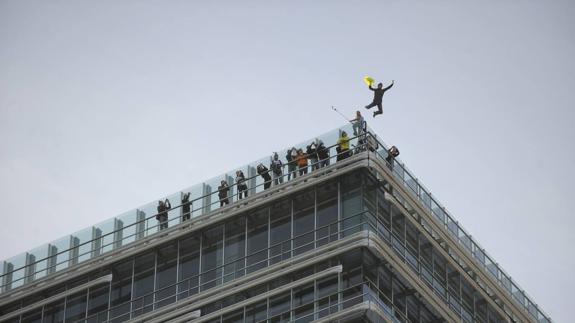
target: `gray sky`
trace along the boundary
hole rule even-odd
[[[351,116],[354,110],[372,101],[361,79],[367,74],[385,82],[396,79],[396,86],[384,96],[384,116],[367,122],[389,143],[399,146],[404,161],[487,250],[558,323],[572,318],[575,258],[574,216],[569,202],[574,195],[575,83],[575,6],[573,1],[209,1],[0,1],[0,200],[3,210],[0,231],[0,259],[7,258],[199,182],[341,125],[343,120],[329,109],[333,104]]]

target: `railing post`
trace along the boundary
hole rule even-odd
[[[114,249],[120,248],[122,246],[123,232],[123,221],[119,220],[120,219],[114,219],[114,241],[113,243]]]
[[[3,292],[9,291],[11,288],[12,281],[12,277],[13,273],[12,272],[14,268],[13,264],[10,263],[6,261],[2,261],[2,274],[3,274],[1,282],[0,291]]]
[[[202,196],[204,196],[203,201],[203,210],[202,214],[206,214],[210,212],[211,208],[211,195],[212,191],[211,186],[208,185],[204,183],[202,185]]]
[[[139,240],[145,237],[145,225],[146,225],[145,221],[146,217],[146,213],[145,212],[140,210],[136,210],[136,222],[137,220],[136,229],[136,240]]]
[[[230,189],[228,193],[228,198],[231,204],[232,203],[235,201],[233,199],[235,187],[234,186],[234,178],[226,174],[225,176],[225,180],[227,183]]]
[[[33,254],[27,253],[25,255],[26,262],[24,273],[24,284],[30,283],[30,282],[34,280],[35,270],[36,266],[35,261],[36,257]]]
[[[248,166],[248,173],[249,183],[248,188],[249,196],[253,196],[256,192],[256,174],[257,176],[256,168],[252,166]]]
[[[78,263],[79,249],[79,238],[76,237],[71,235],[70,237],[70,241],[69,248],[70,249],[69,254],[69,267]]]
[[[48,247],[48,253],[47,270],[47,274],[50,274],[55,272],[56,271],[57,259],[58,248],[56,246],[49,244]]]
[[[102,245],[102,241],[101,237],[102,235],[102,230],[98,228],[94,227],[92,227],[92,233],[91,254],[91,258],[93,258],[99,256],[100,254],[101,249]]]

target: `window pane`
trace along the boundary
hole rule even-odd
[[[137,316],[152,310],[153,299],[154,281],[155,253],[153,251],[136,257],[134,267],[133,306],[132,311],[134,312],[134,316]]]
[[[74,322],[78,320],[84,319],[86,314],[86,306],[87,290],[82,292],[78,293],[67,298],[66,309],[66,322]]]
[[[42,309],[40,306],[40,308],[24,314],[23,313],[21,322],[24,323],[38,323],[42,322]],[[18,322],[18,316],[17,316],[11,320],[8,320],[8,322]]]
[[[63,299],[56,302],[46,305],[44,309],[44,315],[43,322],[46,323],[56,323],[63,322],[64,320],[64,301]]]
[[[362,209],[361,186],[361,177],[360,173],[355,173],[344,178],[341,182],[342,205],[343,233],[345,237],[361,230],[359,225],[362,221],[362,217],[358,215]]]
[[[246,306],[246,315],[245,322],[251,322],[255,323],[266,319],[267,313],[267,300],[265,300],[253,305]]]
[[[268,229],[268,208],[261,210],[247,216],[248,231],[247,252],[248,256],[247,261],[247,269],[248,273],[258,270],[267,266]]]
[[[271,221],[270,228],[270,265],[290,258],[292,246],[291,241],[292,227],[291,216],[291,200],[283,200],[272,205],[270,212],[270,217]]]
[[[224,282],[243,276],[245,273],[245,232],[246,228],[245,217],[242,216],[225,224],[225,237],[226,237],[224,253],[224,261],[225,265],[224,270]]]
[[[184,239],[179,242],[179,256],[180,258],[178,283],[178,300],[194,294],[198,293],[199,283],[200,244],[200,240],[199,236],[194,236]]]
[[[161,307],[174,302],[175,300],[176,289],[177,259],[177,243],[172,243],[159,249],[157,255],[157,266],[156,283],[155,308]]]
[[[314,241],[315,215],[315,190],[309,190],[296,196],[293,201],[294,215],[294,255],[300,254],[306,251],[314,248],[313,241]]]
[[[317,190],[317,229],[316,233],[319,246],[326,244],[337,239],[338,223],[338,189],[337,182],[332,182],[318,187]]]
[[[222,280],[222,270],[221,266],[223,261],[223,225],[221,225],[205,231],[202,235],[202,255],[201,264],[202,268],[201,287],[202,291],[215,286],[221,284]]]
[[[126,321],[129,317],[130,305],[132,282],[132,270],[133,263],[131,259],[128,261],[117,265],[112,268],[113,274],[113,278],[110,296],[110,301],[112,308],[110,311],[110,320],[116,322]]]
[[[89,292],[88,303],[88,322],[98,323],[106,321],[108,316],[107,309],[108,309],[109,293],[109,285],[108,284],[95,288],[91,288]]]

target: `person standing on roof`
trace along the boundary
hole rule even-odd
[[[365,107],[366,109],[370,109],[376,106],[378,107],[378,111],[375,111],[373,115],[374,117],[380,114],[382,114],[382,100],[384,93],[388,90],[394,85],[394,81],[392,79],[392,82],[388,87],[384,88],[382,83],[378,83],[378,84],[377,88],[373,88],[370,83],[370,85],[368,86],[370,90],[374,91],[374,95],[373,102],[366,106]]]
[[[396,157],[400,155],[400,151],[399,150],[396,146],[393,146],[387,150],[387,156],[385,160],[386,160],[389,168],[393,171],[394,163]]]
[[[183,194],[181,199],[182,211],[182,221],[185,221],[190,219],[191,213],[191,204],[193,204],[189,201],[190,193],[191,192],[188,192]]]
[[[361,114],[359,110],[357,111],[356,112],[356,118],[349,121],[352,123],[353,128],[354,136],[359,136],[363,134],[366,127],[365,120]]]
[[[306,148],[306,152],[307,156],[310,161],[312,171],[318,168],[319,168],[318,161],[317,148],[316,141],[313,142],[309,144]]]
[[[323,141],[319,140],[318,143],[317,151],[319,162],[319,167],[321,167],[328,166],[330,162],[329,149],[324,145]]]
[[[344,159],[350,156],[349,152],[350,144],[350,140],[345,131],[342,131],[338,140],[336,150],[338,154],[336,160],[339,161]]]
[[[298,165],[299,171],[299,175],[301,176],[308,173],[308,163],[307,156],[304,152],[302,148],[297,151],[296,160]]]
[[[156,218],[158,220],[159,224],[159,230],[162,230],[168,228],[168,210],[171,209],[171,205],[169,200],[165,198],[165,201],[161,201],[161,200],[158,202]]]
[[[242,199],[242,194],[246,199],[248,195],[248,190],[244,173],[240,170],[239,170],[237,171],[236,172],[236,180],[238,192],[238,199]]]
[[[283,183],[283,164],[278,155],[276,151],[274,153],[270,159],[270,169],[272,170],[272,174],[274,182],[274,185],[277,185]]]
[[[220,203],[220,207],[222,207],[225,205],[229,204],[229,200],[228,195],[229,191],[229,187],[228,183],[224,180],[222,180],[220,186],[218,186],[218,195]]]
[[[261,163],[257,165],[256,169],[258,174],[263,178],[264,182],[264,189],[267,189],[271,187],[272,178],[271,177],[269,173],[269,169],[266,167]]]
[[[296,159],[297,153],[297,148],[293,147],[287,150],[286,157],[288,168],[288,182],[291,178],[295,179],[297,175],[297,169],[298,167]]]

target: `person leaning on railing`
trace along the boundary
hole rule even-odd
[[[394,162],[395,159],[400,153],[397,147],[395,146],[393,146],[388,149],[387,154],[386,160],[390,169],[393,170]]]
[[[258,174],[264,179],[264,189],[267,189],[271,187],[271,183],[272,179],[269,173],[269,169],[262,164],[260,163],[257,167],[256,169]]]

